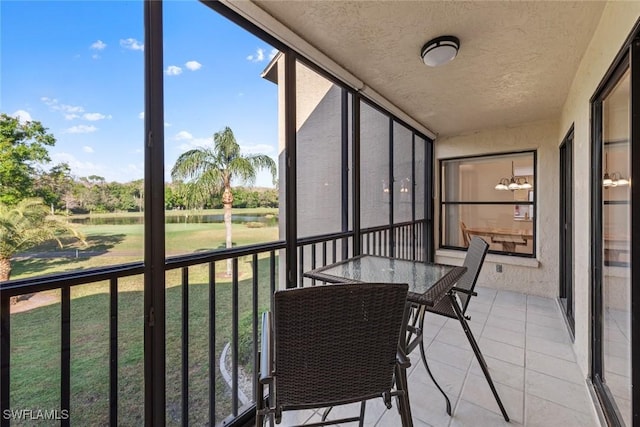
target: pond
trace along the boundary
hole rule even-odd
[[[140,216],[115,216],[113,217],[97,217],[69,218],[70,223],[88,225],[122,225],[143,224],[144,218]],[[222,214],[186,214],[184,215],[171,215],[165,217],[165,223],[169,224],[184,223],[224,223],[224,218]],[[232,223],[239,224],[254,222],[265,224],[265,226],[275,226],[279,223],[277,216],[270,214],[240,215],[234,214],[232,217]]]

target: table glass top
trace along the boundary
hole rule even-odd
[[[349,280],[367,282],[398,283],[408,283],[410,292],[424,293],[440,279],[448,273],[453,267],[448,265],[432,264],[374,256],[364,256],[351,259],[346,262],[315,270],[315,272]]]

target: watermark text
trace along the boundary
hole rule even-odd
[[[19,409],[15,410],[11,409],[6,409],[2,411],[2,418],[6,420],[20,421],[18,420],[28,421],[62,420],[69,419],[69,409],[57,410],[27,409]]]

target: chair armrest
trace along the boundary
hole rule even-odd
[[[410,367],[411,365],[410,359],[408,357],[400,347],[397,348],[397,352],[396,359],[398,364],[401,368],[406,369]]]
[[[452,291],[458,292],[473,296],[477,296],[477,293],[474,291],[472,291],[454,286],[451,290]]]
[[[261,352],[260,359],[260,374],[259,381],[263,384],[270,384],[273,379],[272,373],[273,363],[272,332],[272,312],[264,312],[262,318]]]

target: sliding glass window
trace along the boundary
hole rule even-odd
[[[440,246],[444,248],[467,248],[470,237],[479,236],[490,244],[490,251],[500,253],[523,256],[535,256],[535,185],[536,153],[532,151],[488,156],[449,159],[441,161],[440,167],[441,197],[441,229]]]
[[[631,338],[631,291],[632,287],[630,266],[631,246],[631,189],[630,104],[630,73],[628,69],[600,104],[601,110],[603,170],[601,187],[602,201],[601,208],[602,224],[599,254],[601,258],[602,283],[601,290],[596,296],[602,308],[602,326],[600,336],[601,350],[601,363],[597,377],[598,385],[607,390],[607,398],[616,408],[624,425],[632,425]]]

